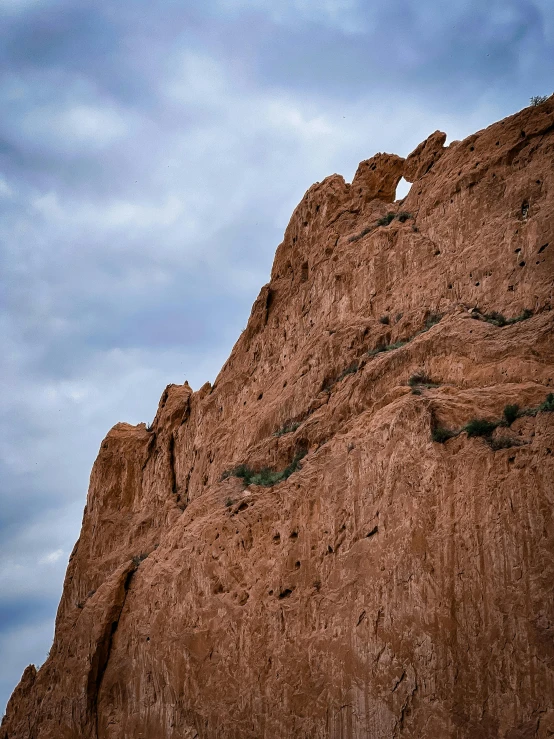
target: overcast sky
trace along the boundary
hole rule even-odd
[[[253,299],[268,278],[273,256],[294,207],[311,184],[337,171],[351,181],[358,162],[381,150],[406,155],[437,127],[456,140],[526,106],[531,95],[553,93],[554,3],[548,0],[125,0],[0,0],[0,374],[0,710],[29,662],[41,665],[51,644],[54,618],[68,557],[78,535],[90,470],[103,436],[116,421],[150,422],[165,385],[188,380],[194,389],[214,378],[247,320]]]

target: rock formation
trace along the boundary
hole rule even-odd
[[[445,148],[445,135],[436,131],[406,159],[381,153],[361,164],[351,186],[336,174],[311,187],[296,209],[277,252],[269,284],[262,288],[247,325],[215,382],[194,393],[188,385],[166,387],[152,427],[117,424],[104,439],[92,473],[81,533],[70,559],[49,658],[39,670],[28,667],[7,708],[0,739],[321,739],[546,738],[554,735],[554,409],[554,356],[552,300],[554,253],[554,101],[554,97]],[[414,183],[404,201],[393,200],[400,176]]]

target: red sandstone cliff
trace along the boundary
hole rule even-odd
[[[39,671],[28,667],[9,704],[0,739],[258,739],[465,738],[544,739],[554,735],[554,414],[545,400],[554,387],[552,289],[554,270],[554,97],[447,147],[438,131],[405,159],[382,153],[361,164],[351,185],[336,174],[310,188],[294,213],[277,252],[269,284],[262,288],[246,328],[212,387],[167,386],[151,430],[119,423],[107,434],[93,469],[81,534],[70,559],[50,657]],[[286,480],[263,487],[223,473],[239,465],[281,471],[305,451]],[[476,437],[466,430],[439,444],[441,428],[461,430],[475,416],[498,422],[508,404],[519,404],[519,418]],[[393,202],[400,176],[414,183],[404,202]]]

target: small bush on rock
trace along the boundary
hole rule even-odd
[[[418,386],[433,387],[438,387],[438,383],[435,382],[424,373],[415,373],[409,378],[408,383],[410,387],[414,388]]]
[[[394,219],[395,218],[395,214],[391,212],[389,212],[384,216],[377,221],[377,225],[380,226],[388,226]]]
[[[549,393],[546,398],[544,402],[540,404],[538,408],[539,412],[554,412],[554,393]]]
[[[412,218],[413,217],[411,213],[404,211],[402,211],[397,214],[397,220],[398,220],[402,223]]]
[[[307,454],[307,450],[298,451],[290,464],[281,471],[277,471],[267,467],[257,471],[250,468],[246,465],[242,464],[233,469],[223,472],[222,479],[226,479],[230,477],[236,477],[241,478],[246,486],[255,485],[270,487],[286,479],[301,467],[300,462],[303,457]]]
[[[487,436],[491,434],[497,427],[499,423],[480,418],[470,420],[461,430],[466,431],[468,437]]]
[[[505,423],[509,426],[518,418],[519,412],[519,406],[516,404],[505,405],[503,412],[503,418]]]
[[[439,443],[444,443],[451,438],[455,437],[457,433],[453,430],[438,426],[432,429],[432,441]]]
[[[273,436],[279,437],[286,434],[291,433],[297,430],[301,424],[298,422],[294,422],[292,423],[286,424],[275,432]]]

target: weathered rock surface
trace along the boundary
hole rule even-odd
[[[437,131],[407,159],[379,154],[361,165],[351,186],[336,174],[310,188],[294,213],[275,258],[270,283],[261,289],[249,322],[212,387],[168,386],[151,429],[119,424],[106,436],[93,470],[81,535],[70,560],[49,659],[38,671],[29,666],[12,697],[0,733],[0,739],[194,739],[372,738],[545,739],[554,735],[554,412],[525,415],[486,438],[461,433],[443,444],[432,441],[433,427],[460,428],[475,416],[499,420],[506,404],[537,408],[554,389],[552,288],[554,272],[554,97],[448,147]],[[297,471],[274,487],[250,486],[222,473],[238,464],[283,470],[300,450],[308,451]],[[531,309],[533,316],[505,326],[473,317],[497,312],[512,319]],[[401,174],[415,181],[405,201],[392,202]],[[409,212],[412,218],[377,225],[386,212]],[[419,372],[438,384],[421,383],[413,394],[407,380]],[[375,353],[402,340],[407,344]]]

